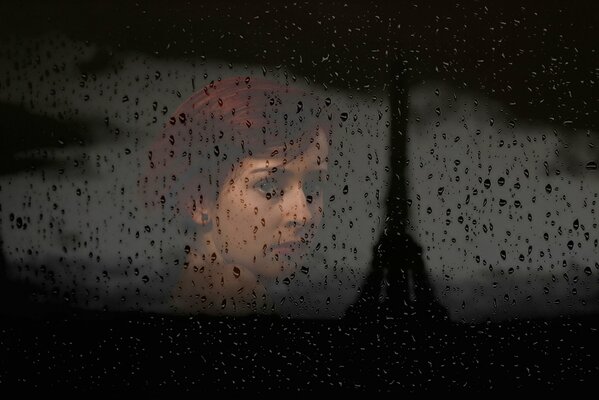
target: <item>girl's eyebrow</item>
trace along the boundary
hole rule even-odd
[[[250,171],[249,174],[251,175],[263,172],[277,173],[277,172],[281,173],[283,171],[280,167],[280,164],[277,164],[277,165],[266,167],[257,168]]]
[[[251,170],[248,174],[252,175],[260,173],[265,172],[280,174],[286,174],[287,172],[285,168],[285,164],[283,160],[283,162],[275,163],[271,163],[269,160],[268,165],[269,166],[256,168]],[[328,162],[325,161],[318,165],[314,168],[309,168],[309,173],[313,173],[328,172]]]

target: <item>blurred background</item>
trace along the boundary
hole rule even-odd
[[[598,6],[596,2],[525,1],[483,2],[316,2],[235,1],[223,2],[81,2],[65,1],[0,2],[0,289],[2,316],[0,326],[0,384],[21,390],[50,389],[149,392],[219,392],[244,389],[258,393],[277,390],[443,392],[485,391],[528,392],[597,389],[599,274],[597,207],[599,109]],[[139,183],[148,161],[147,149],[179,103],[211,81],[232,76],[260,76],[323,93],[348,114],[337,126],[330,164],[331,185],[325,223],[327,277],[335,284],[322,319],[176,317],[165,306],[185,255],[175,231],[154,219],[139,197]],[[337,319],[353,301],[359,304],[347,318]]]
[[[164,312],[164,299],[174,281],[182,249],[176,249],[177,237],[156,239],[156,221],[149,221],[137,192],[149,146],[178,104],[211,81],[230,76],[267,76],[327,93],[350,117],[335,135],[340,139],[334,151],[333,191],[339,192],[328,216],[326,236],[331,237],[328,263],[338,265],[338,301],[330,306],[335,315],[358,295],[359,283],[370,273],[377,250],[389,268],[403,263],[401,252],[385,252],[380,244],[411,238],[421,250],[424,275],[452,321],[465,322],[594,314],[599,308],[599,267],[596,207],[599,65],[595,43],[597,7],[590,1],[566,7],[555,1],[532,6],[518,3],[437,5],[406,2],[394,4],[328,2],[279,4],[235,1],[224,4],[179,3],[174,5],[106,2],[92,4],[31,2],[25,5],[2,4],[0,56],[0,104],[2,139],[0,170],[0,215],[4,280],[14,301],[4,303],[7,311],[18,310],[18,304],[68,304],[88,309]],[[381,296],[398,289],[391,281]]]

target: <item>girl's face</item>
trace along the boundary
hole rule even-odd
[[[225,263],[245,267],[257,276],[269,279],[289,276],[298,266],[302,266],[314,245],[313,241],[316,230],[320,228],[323,212],[323,184],[327,178],[328,141],[323,133],[318,133],[308,145],[302,145],[303,151],[292,151],[294,155],[288,157],[282,149],[278,149],[278,154],[268,158],[248,157],[240,161],[224,182],[213,213],[214,219],[214,230],[212,238]]]

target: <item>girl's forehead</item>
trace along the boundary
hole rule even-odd
[[[329,152],[329,144],[327,138],[321,134],[310,137],[304,137],[294,141],[292,140],[286,143],[264,148],[261,152],[255,153],[244,158],[247,162],[252,163],[287,164],[293,162],[301,162],[299,161],[313,162],[327,157]]]

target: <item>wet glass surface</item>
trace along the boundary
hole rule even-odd
[[[597,7],[588,1],[574,5],[461,5],[306,3],[183,4],[171,7],[111,2],[86,6],[66,2],[57,4],[2,5],[0,55],[0,152],[0,223],[2,303],[2,384],[24,389],[64,388],[93,391],[177,392],[322,390],[326,391],[399,392],[563,389],[572,385],[591,386],[598,370],[599,263],[596,208],[598,109]]]

